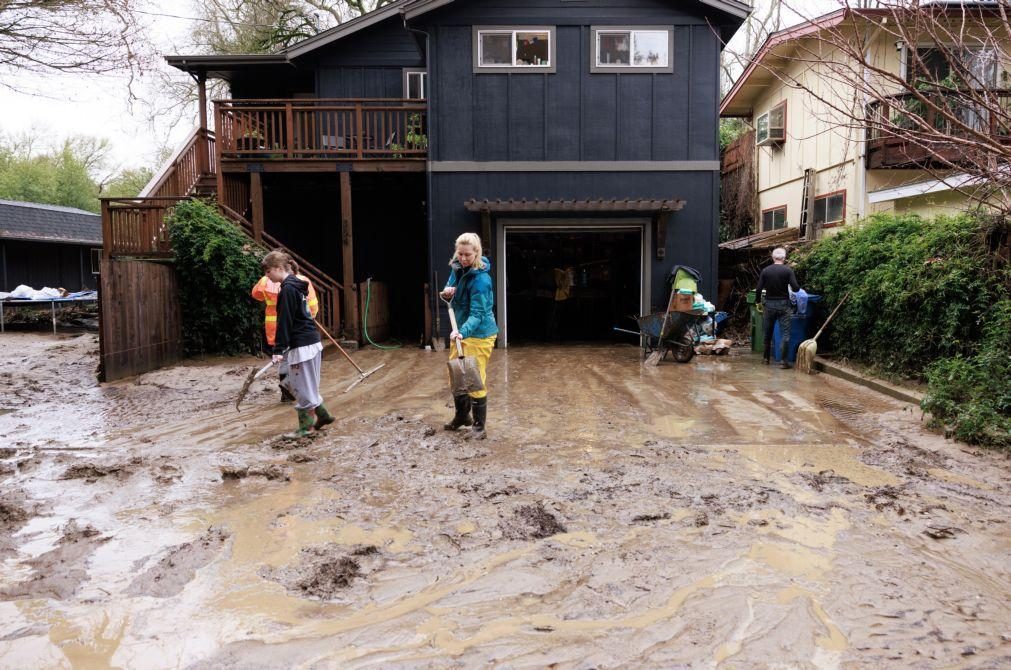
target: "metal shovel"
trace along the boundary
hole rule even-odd
[[[481,391],[485,388],[481,378],[477,359],[471,356],[464,357],[461,340],[455,340],[458,356],[447,362],[451,381],[452,395],[460,395],[468,393]],[[455,313],[450,302],[439,296],[447,305],[452,331],[458,331]]]

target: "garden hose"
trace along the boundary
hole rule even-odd
[[[363,322],[363,331],[366,341],[373,346],[379,349],[389,350],[401,348],[403,345],[396,340],[392,340],[397,344],[389,345],[382,345],[378,344],[372,340],[368,333],[367,325],[371,293],[371,276],[367,280],[367,287],[366,298]]]

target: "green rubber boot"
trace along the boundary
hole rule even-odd
[[[304,409],[296,409],[298,417],[298,429],[291,433],[286,434],[286,437],[293,438],[298,438],[305,437],[311,434],[312,429],[316,423],[316,416],[312,410]]]
[[[315,408],[316,420],[314,428],[316,431],[320,430],[325,426],[333,423],[336,419],[327,409],[322,403]]]

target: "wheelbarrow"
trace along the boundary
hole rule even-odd
[[[695,355],[694,347],[699,342],[701,335],[699,325],[706,316],[701,310],[696,312],[670,312],[667,316],[665,325],[665,314],[660,312],[634,317],[639,327],[639,332],[615,327],[613,331],[626,333],[640,336],[644,357],[660,349],[663,353],[660,360],[663,360],[670,352],[678,363],[688,363]]]

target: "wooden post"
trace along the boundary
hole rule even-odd
[[[291,102],[285,102],[285,130],[286,136],[285,140],[286,146],[286,155],[289,160],[294,157],[295,140],[294,135],[294,124],[292,104]]]
[[[207,135],[208,128],[207,111],[206,84],[206,73],[200,73],[197,78],[198,90],[199,118],[199,127],[197,143],[198,150],[197,161],[198,176],[209,173],[209,163]]]
[[[363,127],[362,102],[356,102],[355,107],[357,154],[358,159],[363,159],[363,144],[364,138]]]
[[[262,235],[264,228],[263,195],[262,182],[262,174],[258,172],[250,173],[251,181],[250,188],[251,198],[252,218],[253,236],[255,241],[259,243],[262,242]]]
[[[430,288],[429,283],[424,283],[423,288],[424,330],[423,337],[423,341],[427,346],[432,340],[433,335],[432,328],[432,322]]]
[[[656,242],[655,255],[658,260],[664,260],[666,252],[667,223],[671,213],[669,210],[661,210],[654,218],[655,224]]]
[[[482,246],[486,256],[490,258],[494,255],[491,252],[492,245],[491,234],[491,214],[489,209],[482,209],[481,214],[481,218],[482,226],[481,230]]]
[[[223,122],[223,113],[218,102],[214,102],[215,112],[216,132],[215,145],[217,190],[216,197],[218,203],[229,205],[225,193],[224,174],[222,160],[223,143],[226,139]]]
[[[351,172],[343,171],[340,176],[341,223],[342,237],[342,254],[345,324],[346,335],[356,340],[359,340],[359,318],[357,292],[357,287],[355,283],[352,211]]]

